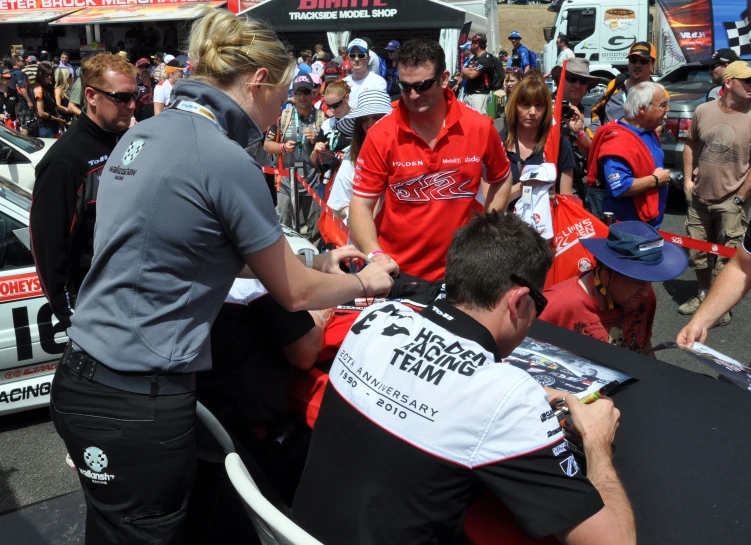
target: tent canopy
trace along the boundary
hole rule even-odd
[[[148,5],[117,6],[84,8],[76,13],[66,16],[49,24],[54,25],[74,25],[95,24],[130,23],[152,21],[187,20],[197,19],[205,14],[207,10],[217,8],[226,4],[226,0],[216,0],[207,2],[171,3]]]
[[[464,24],[467,14],[466,10],[435,0],[269,0],[246,10],[240,13],[268,21],[274,30],[281,33],[300,32],[363,30],[436,28],[459,28]]]
[[[0,11],[0,24],[5,23],[47,23],[64,16],[79,11],[80,8],[70,8],[66,9],[56,9],[6,10]]]

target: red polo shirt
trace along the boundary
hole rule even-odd
[[[393,112],[383,118],[370,129],[358,157],[353,186],[354,196],[375,199],[383,194],[385,200],[375,220],[380,247],[399,264],[401,271],[431,281],[444,278],[446,257],[454,232],[468,222],[473,209],[483,210],[477,199],[481,191],[481,177],[492,184],[502,182],[508,174],[510,165],[502,143],[491,119],[466,106],[455,98],[451,91],[446,90],[445,95],[448,102],[448,113],[433,149],[411,128],[407,109],[401,100]]]

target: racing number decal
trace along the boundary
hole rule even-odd
[[[52,321],[53,315],[50,304],[46,301],[39,309],[37,313],[36,322],[39,333],[40,346],[45,353],[53,355],[62,354],[67,342],[59,343],[55,341],[55,334],[66,332],[64,326],[59,322],[53,326]],[[33,353],[31,331],[29,323],[28,307],[15,307],[12,311],[13,324],[15,332],[18,362],[33,359]]]

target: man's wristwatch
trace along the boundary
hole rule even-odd
[[[734,196],[733,203],[737,206],[741,206],[745,203],[744,202],[740,197],[736,196],[735,198]]]

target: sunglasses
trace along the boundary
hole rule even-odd
[[[345,102],[346,96],[339,101],[334,103],[330,103],[326,102],[326,104],[328,108],[335,109],[339,107]]]
[[[351,60],[360,59],[365,59],[368,55],[369,54],[363,53],[349,53],[347,57]]]
[[[301,89],[297,89],[294,91],[294,95],[310,95],[312,94],[312,90],[305,88],[299,88]]]
[[[105,91],[94,87],[90,87],[95,90],[95,91],[105,95],[122,104],[128,104],[132,101],[136,101],[138,97],[138,93],[118,92],[111,92]]]
[[[538,318],[542,313],[548,304],[546,297],[538,290],[527,281],[512,273],[510,276],[511,281],[518,285],[529,289],[529,295],[532,299],[535,307]]]
[[[640,57],[633,56],[628,58],[629,59],[629,63],[634,64],[648,65],[651,61],[651,59],[645,59],[641,57]]]
[[[429,89],[439,80],[440,76],[435,76],[435,77],[417,82],[412,84],[404,82],[400,80],[397,81],[399,87],[402,92],[410,92],[413,88],[416,92],[421,93],[426,91]]]
[[[582,77],[578,77],[570,75],[566,75],[565,79],[567,83],[573,84],[580,83],[578,84],[586,85],[589,83],[589,79]]]
[[[725,66],[729,63],[721,62],[719,63],[712,64],[709,68],[709,72],[713,71],[717,68],[721,66]]]

